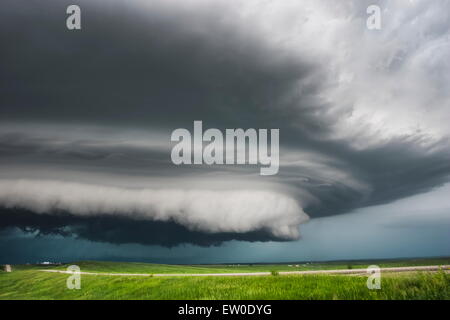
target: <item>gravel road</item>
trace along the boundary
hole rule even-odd
[[[271,275],[271,272],[252,272],[230,273],[193,273],[173,274],[169,273],[163,274],[128,273],[108,273],[86,272],[79,272],[79,274],[89,275],[110,276],[136,276],[147,277],[152,276],[156,277],[177,276],[260,276]],[[325,270],[292,271],[281,271],[277,273],[280,275],[298,275],[321,274],[367,274],[367,269],[362,268],[360,269],[347,269]],[[402,267],[380,268],[381,272],[401,272],[424,271],[437,271],[441,269],[446,270],[450,270],[450,265],[445,265],[441,266],[420,266]],[[51,272],[56,273],[73,274],[73,272],[61,270],[38,270],[44,272]]]

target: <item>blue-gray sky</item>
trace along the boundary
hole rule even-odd
[[[450,170],[450,75],[450,4],[445,1],[376,2],[381,11],[381,29],[367,29],[367,8],[373,1],[212,1],[136,0],[128,1],[80,0],[82,30],[66,30],[66,7],[73,2],[50,0],[41,1],[3,0],[0,13],[0,38],[4,47],[0,59],[0,261],[96,259],[124,259],[194,263],[244,260],[267,261],[443,255],[449,254],[449,216],[447,199]],[[170,159],[172,130],[180,127],[192,130],[193,120],[202,120],[205,128],[280,129],[280,170],[276,176],[260,176],[258,167],[246,165],[174,165]]]

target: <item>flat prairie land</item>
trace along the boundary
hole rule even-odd
[[[383,268],[428,265],[450,265],[450,257],[441,259],[423,259],[388,261],[376,261],[313,263],[230,265],[170,265],[139,263],[87,261],[76,262],[58,266],[24,265],[12,266],[13,272],[0,272],[0,299],[206,299],[328,299],[450,299],[450,274],[443,270],[435,272],[426,272],[382,273],[380,290],[369,290],[366,284],[368,275],[278,275],[278,272],[287,271],[358,269],[375,264]],[[40,271],[46,269],[63,271],[71,264],[80,266],[81,272],[150,274],[146,276],[81,275],[81,288],[69,290],[66,285],[69,274]],[[151,274],[245,273],[248,272],[271,272],[271,275],[257,276],[216,276],[201,277],[169,275],[161,278]]]

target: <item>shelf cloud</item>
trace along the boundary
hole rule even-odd
[[[119,216],[137,220],[162,221],[172,221],[184,226],[189,230],[213,233],[226,232],[242,233],[261,230],[266,230],[275,237],[290,239],[298,238],[298,225],[308,219],[295,200],[284,195],[263,191],[242,190],[238,191],[227,190],[222,192],[205,190],[165,190],[129,189],[51,181],[34,181],[24,180],[14,181],[0,180],[0,203],[7,208],[21,208],[38,213],[67,212],[79,216]]]

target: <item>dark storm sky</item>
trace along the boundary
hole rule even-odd
[[[353,222],[355,214],[370,206],[389,205],[394,201],[431,192],[449,182],[450,156],[448,123],[450,119],[449,4],[444,1],[395,4],[379,0],[382,13],[382,30],[367,30],[367,1],[249,1],[244,4],[234,1],[187,1],[180,4],[174,1],[77,1],[82,13],[82,30],[70,31],[65,26],[67,1],[39,1],[3,0],[0,12],[0,200],[0,239],[20,248],[28,235],[42,248],[54,246],[54,239],[64,239],[72,249],[78,246],[100,246],[98,252],[113,245],[115,254],[127,245],[142,246],[165,252],[170,248],[186,245],[194,251],[211,246],[227,246],[229,240],[237,240],[244,253],[248,245],[261,245],[261,250],[274,243],[295,251],[290,243],[302,237],[302,223],[310,236],[317,221],[329,221],[332,229],[337,215],[344,215],[348,230],[365,229]],[[260,176],[256,166],[175,166],[170,159],[170,134],[176,127],[192,130],[193,120],[202,120],[205,128],[280,128],[280,172],[274,176]],[[439,214],[446,209],[445,198],[436,196]],[[380,219],[379,213],[371,212],[373,218]]]

